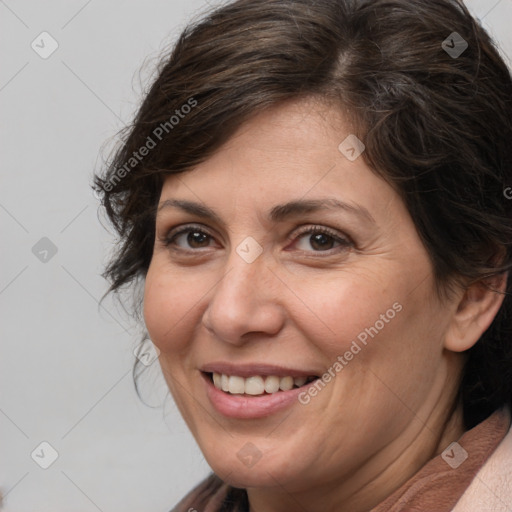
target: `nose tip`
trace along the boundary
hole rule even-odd
[[[217,338],[232,344],[242,344],[253,338],[250,334],[258,334],[262,336],[274,336],[281,330],[284,323],[285,315],[284,309],[280,300],[279,283],[276,279],[272,279],[272,273],[260,259],[259,263],[248,263],[240,259],[235,263],[213,290],[210,299],[203,315],[202,322],[205,328]]]

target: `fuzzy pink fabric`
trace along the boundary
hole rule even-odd
[[[427,511],[444,512],[452,511],[477,474],[504,438],[510,427],[510,417],[507,410],[501,410],[497,411],[484,421],[472,429],[464,433],[454,446],[441,454],[432,459],[402,486],[379,505],[370,512],[423,512]],[[455,467],[460,462],[459,466]]]

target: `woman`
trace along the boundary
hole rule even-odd
[[[512,262],[512,203],[503,192],[512,182],[512,83],[510,73],[484,30],[457,0],[237,0],[184,31],[144,101],[128,135],[105,174],[96,178],[107,213],[120,235],[119,251],[105,272],[115,290],[137,281],[143,288],[143,315],[149,336],[160,352],[159,361],[172,395],[214,474],[190,493],[174,510],[275,512],[288,511],[508,510],[512,507],[510,409],[512,393],[511,284],[507,278]]]

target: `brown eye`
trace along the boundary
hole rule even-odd
[[[316,250],[328,250],[332,248],[335,242],[335,240],[330,236],[322,233],[318,233],[310,236],[309,244]]]
[[[189,250],[198,249],[209,247],[212,239],[211,235],[197,228],[192,227],[188,227],[168,236],[165,241],[166,246],[176,246],[181,249]]]
[[[191,231],[187,234],[186,239],[187,243],[192,247],[196,248],[208,246],[209,236],[204,233],[196,231]]]
[[[351,245],[350,241],[336,233],[322,227],[314,227],[303,230],[296,238],[296,248],[303,251],[314,252],[323,252],[342,247],[347,247]]]

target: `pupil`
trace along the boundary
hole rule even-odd
[[[187,240],[190,246],[202,246],[207,239],[207,235],[203,233],[197,232],[190,232],[188,235]]]
[[[321,233],[319,233],[311,236],[311,243],[312,247],[319,249],[324,249],[324,250],[332,248],[332,244],[333,242],[332,237],[329,236]]]

